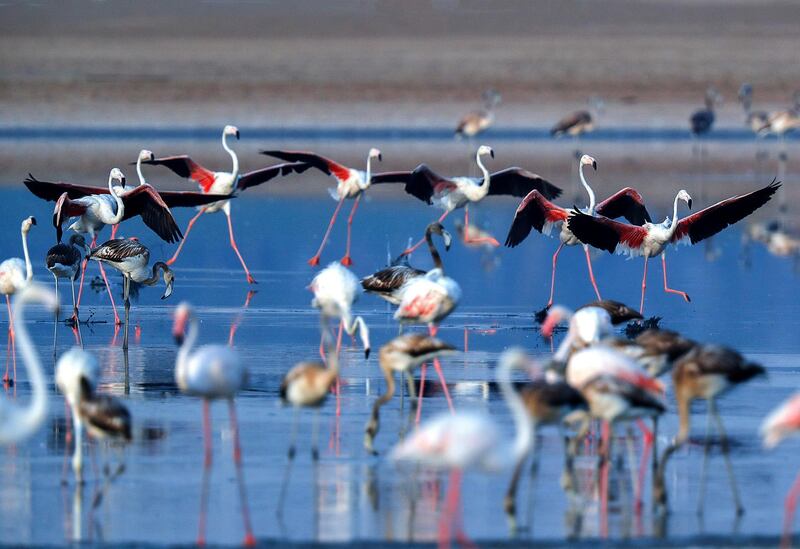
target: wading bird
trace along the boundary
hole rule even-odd
[[[85,255],[87,255],[91,252],[86,244],[84,236],[80,234],[74,234],[70,236],[69,244],[59,243],[49,249],[46,256],[46,267],[54,275],[56,299],[58,295],[59,278],[67,278],[71,284],[73,308],[73,314],[71,320],[76,325],[79,321],[79,316],[74,284],[78,274],[81,269],[81,263]]]
[[[501,103],[501,95],[496,89],[489,89],[482,94],[483,108],[479,110],[472,111],[462,117],[457,126],[455,132],[456,138],[473,138],[490,127],[494,123],[495,117],[494,111],[495,107]]]
[[[185,155],[166,157],[141,161],[145,164],[163,165],[181,177],[190,178],[198,184],[203,194],[226,195],[224,199],[215,198],[199,209],[198,213],[190,220],[185,232],[185,237],[189,234],[194,224],[201,215],[215,213],[221,210],[226,215],[231,247],[235,252],[246,274],[248,283],[257,283],[249,271],[234,239],[229,198],[233,198],[232,194],[268,181],[278,176],[284,176],[294,172],[301,173],[311,166],[303,163],[281,164],[242,174],[239,173],[239,161],[235,151],[228,146],[227,139],[230,135],[239,140],[239,130],[234,126],[228,125],[222,131],[222,147],[232,158],[232,168],[230,172],[212,172]],[[176,261],[186,241],[184,237],[173,256],[166,264],[171,265]]]
[[[506,247],[516,247],[529,235],[532,228],[543,234],[549,235],[554,225],[560,225],[560,244],[552,258],[551,287],[548,303],[538,314],[540,318],[553,305],[556,266],[558,257],[563,247],[581,244],[580,240],[573,234],[566,222],[569,216],[569,211],[552,203],[538,191],[534,190],[524,198],[517,209],[505,243]],[[595,195],[584,174],[584,166],[591,166],[596,170],[597,163],[594,158],[584,154],[579,161],[579,171],[580,179],[589,197],[589,206],[583,211],[590,216],[600,215],[611,218],[623,217],[637,226],[651,221],[641,196],[636,190],[628,187],[621,190],[597,205]],[[602,299],[594,277],[588,246],[583,243],[590,279],[598,300]]]
[[[717,409],[716,399],[731,389],[755,377],[767,373],[762,366],[748,361],[739,353],[730,348],[713,345],[697,345],[676,362],[672,372],[674,391],[678,406],[680,424],[678,433],[674,441],[664,452],[659,462],[653,493],[654,503],[666,509],[667,497],[664,477],[669,459],[689,439],[691,414],[690,407],[692,400],[703,399],[708,402],[704,458],[698,507],[698,514],[702,514],[704,507],[705,473],[710,441],[709,434],[712,419],[714,420],[720,439],[720,443],[735,505],[736,514],[740,515],[744,512],[729,455],[729,448],[727,435]]]
[[[800,393],[796,393],[784,402],[767,416],[761,426],[760,431],[766,448],[773,448],[785,438],[789,436],[800,432]],[[796,509],[798,496],[800,496],[800,475],[798,475],[787,494],[785,501],[784,530],[784,543],[790,539],[794,515]],[[789,546],[787,542],[782,546]]]
[[[766,111],[752,109],[753,93],[753,88],[751,84],[745,83],[739,88],[738,97],[744,111],[746,124],[758,138],[762,136],[764,128],[768,123],[769,115]]]
[[[437,416],[420,426],[407,438],[392,449],[390,459],[394,462],[403,462],[419,464],[433,468],[450,470],[450,477],[444,512],[440,516],[439,547],[449,546],[451,527],[455,528],[457,538],[461,541],[468,541],[463,530],[460,509],[461,476],[464,469],[477,468],[490,472],[499,471],[512,465],[528,454],[533,442],[533,424],[522,400],[511,385],[511,372],[516,369],[525,369],[529,366],[525,354],[519,348],[503,352],[498,363],[496,377],[502,395],[512,414],[516,433],[513,441],[504,440],[497,422],[485,414],[474,412],[462,412]]]
[[[509,195],[523,197],[535,189],[548,198],[555,198],[561,194],[561,190],[539,176],[521,168],[514,167],[490,174],[483,164],[481,158],[486,155],[494,156],[494,151],[485,144],[478,148],[476,155],[476,162],[483,174],[482,178],[464,177],[446,178],[435,173],[427,166],[422,164],[410,172],[389,172],[373,176],[372,184],[393,183],[404,183],[406,193],[445,211],[438,220],[440,224],[453,210],[465,208],[465,226],[469,226],[469,216],[468,207],[470,203],[479,202],[489,195]],[[467,241],[471,243],[483,243],[499,246],[496,240],[477,239]],[[408,255],[418,248],[425,240],[423,239],[404,251],[402,255]]]
[[[24,320],[24,311],[29,303],[41,303],[55,312],[59,308],[54,293],[36,284],[29,284],[15,294],[13,312],[17,322],[17,336],[23,361],[27,370],[31,385],[31,402],[23,407],[6,399],[0,399],[0,445],[7,445],[23,441],[35,433],[44,421],[48,414],[47,393],[47,385],[38,355],[28,333]]]
[[[24,260],[15,257],[4,260],[0,265],[0,293],[4,295],[6,300],[9,319],[8,335],[13,357],[13,368],[14,380],[16,377],[15,333],[14,324],[14,317],[11,305],[10,296],[20,291],[33,280],[33,272],[28,249],[27,235],[32,225],[36,225],[36,219],[32,216],[23,220],[21,227],[21,232]],[[9,375],[8,361],[3,379],[4,383],[14,382]]]
[[[722,97],[715,88],[710,87],[706,90],[705,97],[705,108],[693,112],[690,118],[690,129],[693,139],[709,133],[712,128],[715,118],[714,109],[715,105],[722,102]]]
[[[382,160],[381,152],[373,147],[368,153],[365,171],[350,168],[317,154],[303,151],[266,150],[260,153],[289,162],[298,162],[304,165],[311,166],[336,179],[338,187],[329,189],[330,196],[338,202],[316,254],[308,261],[309,265],[319,266],[321,254],[327,242],[336,219],[345,200],[354,200],[347,224],[347,231],[346,252],[340,263],[346,266],[353,265],[350,253],[352,223],[362,196],[372,183],[372,171],[371,164],[373,159]]]
[[[426,271],[414,268],[401,261],[408,256],[401,256],[400,262],[376,272],[361,280],[361,286],[365,291],[376,295],[395,305],[399,304],[402,298],[401,289],[411,280],[425,275]],[[426,229],[425,236],[434,266],[434,268],[443,269],[441,257],[433,242],[432,235],[437,234],[441,236],[445,245],[445,249],[449,250],[451,243],[451,236],[444,228],[441,223],[433,222]]]
[[[455,280],[446,276],[441,268],[434,268],[423,276],[411,280],[400,290],[401,300],[393,317],[401,324],[422,324],[428,326],[430,337],[436,337],[439,323],[447,317],[457,306],[461,296],[461,288]],[[448,388],[438,358],[434,358],[433,364],[441,383],[451,414],[454,410]],[[416,420],[418,424],[421,415],[422,401],[426,370],[426,366],[423,362],[421,373],[420,390]]]
[[[665,292],[677,294],[690,301],[688,294],[668,287],[666,269],[666,248],[668,244],[676,244],[683,241],[695,244],[717,233],[751,214],[770,200],[780,186],[780,182],[774,182],[761,189],[726,199],[682,219],[677,218],[679,201],[684,201],[691,210],[692,199],[686,190],[680,190],[674,200],[672,218],[667,217],[664,222],[657,224],[648,222],[641,226],[626,224],[604,217],[592,216],[574,209],[567,222],[568,227],[578,240],[597,248],[609,251],[644,257],[644,269],[640,307],[640,313],[643,311],[648,262],[649,258],[661,254]]]
[[[163,262],[158,262],[153,265],[151,271],[149,267],[150,251],[135,238],[123,238],[111,240],[93,249],[88,257],[93,260],[107,264],[122,273],[124,281],[123,291],[126,327],[129,321],[131,284],[134,283],[149,286],[155,285],[159,278],[159,271],[163,272],[163,279],[166,287],[162,299],[168,298],[173,291],[174,275],[169,266]],[[127,348],[127,328],[126,330],[123,348]]]
[[[412,371],[423,364],[433,359],[456,351],[455,347],[436,338],[417,333],[398,336],[383,346],[379,352],[379,365],[386,381],[386,391],[374,402],[371,415],[365,429],[364,446],[367,451],[372,454],[377,454],[373,446],[374,441],[379,429],[379,418],[380,408],[391,400],[395,391],[395,380],[394,375],[396,371],[406,378],[409,394],[412,399],[416,398]]]
[[[245,532],[244,545],[253,547],[256,542],[251,526],[242,465],[242,456],[234,396],[247,385],[248,372],[238,353],[228,345],[205,345],[195,349],[199,331],[199,323],[188,303],[182,302],[177,308],[174,315],[173,335],[180,346],[176,359],[175,378],[180,391],[185,394],[203,398],[204,470],[197,544],[204,546],[208,500],[208,484],[212,462],[212,431],[210,415],[210,401],[218,399],[226,399],[228,403],[234,460]],[[189,326],[187,335],[186,330],[187,322]]]
[[[95,356],[78,347],[73,347],[59,358],[55,371],[55,384],[63,395],[71,411],[75,447],[72,460],[72,466],[77,483],[83,483],[83,435],[84,428],[92,438],[99,440],[129,442],[131,438],[131,415],[126,406],[118,399],[110,395],[96,394],[97,383],[100,373],[100,366]],[[105,463],[105,476],[113,476]],[[124,467],[121,462],[114,476],[121,472]]]

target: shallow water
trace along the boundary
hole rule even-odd
[[[102,358],[102,389],[125,397],[135,419],[135,440],[126,453],[127,470],[107,489],[98,508],[91,510],[95,482],[81,489],[60,484],[64,439],[64,403],[51,386],[50,419],[36,436],[20,446],[0,448],[0,541],[11,543],[63,543],[70,540],[189,542],[195,539],[202,464],[201,401],[179,395],[172,379],[176,348],[170,337],[171,309],[183,299],[193,302],[202,321],[202,342],[226,342],[230,336],[251,369],[250,388],[237,398],[250,503],[256,536],[297,540],[435,540],[447,479],[429,472],[400,471],[362,449],[363,431],[371,404],[385,386],[374,355],[368,360],[345,338],[341,416],[335,416],[332,397],[321,411],[321,460],[313,465],[309,455],[310,413],[302,413],[298,452],[281,521],[275,513],[285,462],[293,410],[278,405],[278,389],[282,375],[297,361],[316,358],[319,333],[307,286],[315,272],[304,263],[316,248],[335,203],[321,194],[302,198],[251,194],[235,200],[233,220],[238,243],[258,283],[245,310],[248,288],[229,245],[222,214],[204,216],[192,232],[176,267],[175,293],[168,301],[160,301],[161,288],[145,288],[131,313],[130,351],[124,356],[105,293],[87,291],[81,313],[94,322],[80,327],[84,345]],[[710,246],[681,247],[668,252],[669,283],[693,296],[690,304],[661,290],[661,266],[651,261],[646,313],[664,317],[663,324],[698,340],[730,344],[766,366],[770,373],[723,398],[720,408],[733,443],[733,458],[747,513],[736,521],[718,446],[712,451],[704,518],[695,515],[703,447],[693,443],[676,455],[667,475],[673,513],[664,521],[654,521],[647,506],[640,517],[632,512],[627,489],[612,506],[607,532],[612,539],[658,535],[688,539],[703,534],[777,535],[781,530],[783,494],[796,474],[797,443],[789,441],[770,453],[761,450],[756,430],[764,414],[795,389],[800,362],[797,268],[792,260],[770,256],[762,246],[744,247],[739,227],[722,232]],[[469,351],[443,361],[457,408],[486,408],[512,434],[511,418],[491,382],[495,359],[506,346],[521,345],[542,358],[551,350],[535,328],[532,312],[544,305],[549,287],[551,257],[558,240],[533,233],[520,248],[489,251],[465,248],[458,241],[444,257],[447,270],[463,287],[462,305],[442,326],[440,337]],[[361,277],[385,265],[389,248],[395,255],[439,213],[397,191],[390,200],[380,194],[363,204],[354,223],[354,272]],[[545,428],[539,441],[542,457],[532,504],[532,527],[519,535],[543,540],[604,535],[597,500],[589,497],[574,512],[558,485],[563,452],[557,431]],[[208,533],[209,542],[239,543],[242,533],[226,409],[221,403],[214,406],[214,453]],[[54,236],[49,225],[51,207],[21,190],[4,190],[0,206],[4,237],[0,245],[0,258],[20,254],[16,220],[33,213],[40,222],[29,234],[37,280],[50,284],[53,280],[40,264]],[[463,505],[466,530],[475,539],[507,539],[509,535],[501,504],[508,474],[466,473]],[[594,267],[603,296],[638,304],[642,262],[596,253]],[[582,252],[572,247],[560,255],[556,300],[575,307],[593,299]],[[376,298],[363,295],[355,307],[371,326],[374,350],[397,333],[388,307]],[[500,240],[504,239],[517,199],[490,199],[470,213]],[[53,321],[44,311],[29,313],[29,327],[49,373],[53,363]],[[407,415],[397,398],[384,409],[376,447],[383,455],[396,440]],[[154,261],[173,252],[135,221],[119,234],[139,236],[151,248]],[[342,257],[345,231],[344,210],[322,263]],[[658,443],[662,449],[677,430],[677,416],[672,408],[661,422]],[[422,416],[447,410],[443,396],[430,384]],[[55,353],[60,354],[75,342],[70,328],[57,325]],[[24,401],[29,392],[23,367],[19,383],[4,396]],[[702,437],[704,404],[694,407],[694,441]],[[525,481],[518,501],[524,523],[529,504]],[[413,256],[413,264],[426,268],[430,260],[423,251]],[[650,208],[656,220],[667,213],[666,202]],[[581,472],[590,472],[594,458],[585,456],[578,465]],[[192,214],[182,210],[176,214],[182,227]],[[615,477],[628,482],[628,466]],[[89,266],[88,279],[97,275],[97,266]],[[113,276],[117,295],[122,290],[118,276]]]

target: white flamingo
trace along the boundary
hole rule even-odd
[[[19,291],[15,296],[13,310],[17,323],[17,337],[19,341],[20,351],[31,382],[32,394],[30,405],[22,407],[6,399],[0,399],[0,444],[5,445],[21,442],[35,433],[46,418],[48,409],[47,398],[47,384],[42,370],[41,363],[25,326],[24,313],[26,306],[30,303],[41,303],[51,310],[57,310],[58,302],[52,292],[37,284],[30,284]]]
[[[209,404],[212,400],[223,399],[228,400],[230,423],[233,439],[233,457],[235,465],[245,532],[244,545],[253,547],[256,543],[251,526],[242,467],[242,456],[234,398],[237,393],[246,387],[248,372],[238,353],[229,346],[221,345],[205,345],[195,349],[199,331],[199,324],[188,303],[184,302],[177,307],[174,317],[173,334],[180,346],[176,359],[175,378],[178,386],[182,393],[192,396],[197,396],[203,398],[203,428],[205,453],[203,483],[197,544],[204,545],[208,498],[208,484],[212,459],[212,436]],[[187,322],[189,326],[186,334]]]
[[[16,378],[15,340],[14,317],[11,305],[10,296],[18,292],[30,283],[33,277],[33,272],[27,242],[27,235],[31,227],[36,224],[36,219],[31,216],[22,221],[21,231],[24,260],[17,258],[6,259],[0,265],[0,293],[5,295],[9,319],[9,327],[8,331],[14,366],[14,378]],[[8,362],[3,379],[5,384],[13,381],[9,376]]]

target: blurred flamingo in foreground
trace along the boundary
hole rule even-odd
[[[790,435],[795,435],[800,432],[800,393],[796,393],[769,414],[762,424],[760,431],[763,438],[765,447],[772,448]],[[800,475],[799,473],[786,496],[785,505],[784,528],[784,546],[790,538],[794,514],[796,509],[798,497],[800,493]]]

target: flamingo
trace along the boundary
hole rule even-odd
[[[768,122],[769,115],[766,111],[756,110],[752,110],[753,88],[751,84],[746,83],[741,85],[738,93],[738,97],[746,116],[745,121],[746,125],[759,137],[764,127]]]
[[[226,399],[228,403],[233,450],[233,459],[235,464],[241,509],[245,532],[244,545],[253,547],[256,543],[251,526],[242,465],[242,456],[236,411],[234,400],[235,395],[246,387],[248,375],[247,369],[239,355],[233,348],[223,345],[205,345],[195,349],[199,330],[199,323],[188,303],[182,302],[177,308],[174,315],[173,335],[180,346],[176,359],[175,378],[181,392],[188,395],[201,397],[203,401],[204,469],[197,545],[204,545],[208,499],[208,484],[212,460],[212,438],[210,414],[210,401],[218,399]],[[188,322],[188,335],[185,331]]]
[[[33,271],[27,243],[27,235],[31,227],[36,225],[36,219],[31,216],[23,220],[21,227],[22,244],[24,255],[24,261],[19,258],[9,258],[0,263],[0,291],[5,297],[7,305],[9,320],[9,326],[8,331],[13,358],[14,379],[16,376],[15,338],[14,317],[10,300],[10,296],[20,291],[33,280]],[[8,361],[3,380],[6,384],[14,381],[9,377]]]
[[[29,404],[23,407],[6,399],[0,399],[0,445],[7,445],[21,442],[34,434],[45,420],[48,412],[47,395],[47,385],[38,355],[25,326],[24,315],[25,309],[29,303],[41,303],[55,312],[58,308],[58,302],[52,292],[37,284],[28,284],[15,293],[13,312],[17,322],[17,335],[21,354],[30,379],[32,396]]]
[[[796,393],[772,411],[765,419],[761,426],[760,431],[766,448],[773,448],[785,438],[800,431],[800,393]],[[791,535],[792,524],[797,504],[798,495],[800,495],[800,475],[798,475],[787,494],[785,501],[784,530],[784,542],[788,541]],[[787,542],[782,546],[788,546]]]
[[[126,406],[118,399],[110,395],[103,395],[95,393],[101,368],[94,354],[85,351],[79,347],[73,347],[59,358],[55,371],[55,381],[59,391],[63,394],[71,412],[73,427],[75,434],[72,466],[77,483],[83,483],[82,435],[84,428],[94,439],[111,440],[118,440],[124,443],[131,441],[131,415]],[[114,476],[125,467],[121,464]],[[111,474],[106,466],[106,476]]]
[[[379,364],[387,384],[386,391],[374,402],[371,415],[365,429],[364,446],[367,451],[372,454],[377,454],[373,444],[379,429],[379,418],[380,408],[392,399],[395,389],[394,373],[398,372],[406,376],[410,397],[415,398],[414,381],[411,372],[418,367],[434,358],[456,352],[455,347],[436,338],[417,333],[398,336],[383,346],[379,352]]]
[[[148,267],[151,252],[135,238],[124,238],[111,240],[93,249],[89,255],[89,259],[107,264],[122,273],[124,281],[123,293],[125,312],[125,322],[127,327],[129,321],[131,284],[136,283],[151,286],[157,283],[159,278],[159,271],[163,272],[163,278],[166,288],[161,299],[166,299],[172,294],[174,281],[174,274],[168,265],[163,262],[156,262],[152,267],[152,272]],[[126,328],[123,348],[127,349],[128,345]]]
[[[572,136],[575,147],[575,158],[581,157],[580,146],[580,140],[582,135],[594,131],[595,127],[595,120],[589,110],[577,110],[565,116],[556,123],[550,130],[550,135],[555,138],[559,138],[565,135]],[[591,96],[588,101],[591,107],[596,110],[599,115],[604,110],[604,103],[601,98],[595,96]]]
[[[500,104],[502,99],[500,93],[496,90],[490,89],[482,93],[483,109],[472,111],[462,117],[457,126],[455,132],[455,137],[460,138],[464,137],[473,138],[487,129],[493,124],[495,119],[494,110],[496,106]]]
[[[374,294],[397,306],[402,298],[401,289],[411,280],[425,275],[426,271],[414,268],[405,263],[399,263],[380,270],[361,280],[361,286],[366,292]],[[425,236],[435,268],[443,269],[441,257],[433,242],[432,235],[437,234],[441,236],[445,245],[445,249],[449,250],[451,243],[451,236],[439,222],[432,222],[426,229]]]
[[[644,257],[644,272],[639,313],[643,312],[648,259],[661,253],[665,292],[679,295],[690,303],[690,298],[686,292],[669,288],[667,283],[666,264],[666,245],[686,241],[695,244],[717,233],[751,214],[770,200],[780,186],[780,182],[774,181],[761,189],[726,199],[682,219],[677,218],[679,201],[684,201],[691,210],[692,198],[686,190],[680,190],[674,200],[672,218],[667,217],[664,222],[657,224],[648,222],[641,226],[626,224],[603,217],[591,216],[577,210],[572,211],[567,222],[569,230],[582,242],[610,252],[626,253],[631,256],[640,255]]]
[[[554,225],[560,224],[560,244],[552,258],[551,287],[548,303],[537,315],[541,317],[553,305],[556,266],[559,254],[565,245],[570,246],[581,244],[580,240],[573,234],[566,222],[569,216],[568,209],[554,205],[541,193],[534,190],[523,199],[517,209],[505,243],[506,247],[516,247],[529,235],[532,228],[543,234],[549,235]],[[587,215],[593,216],[597,214],[609,217],[624,217],[638,226],[651,220],[640,194],[634,189],[627,187],[596,205],[595,195],[584,174],[584,166],[591,166],[595,171],[597,167],[596,159],[588,155],[582,155],[579,161],[579,173],[581,182],[589,196],[589,206],[584,210]],[[602,299],[594,277],[588,246],[583,243],[590,279],[598,300]]]
[[[679,431],[674,441],[662,454],[655,479],[653,493],[654,502],[662,508],[666,508],[667,498],[665,486],[665,474],[668,461],[675,451],[685,444],[688,439],[690,431],[690,405],[693,400],[704,399],[708,402],[704,458],[701,476],[701,492],[698,504],[698,514],[703,514],[706,462],[710,446],[709,435],[712,417],[716,424],[737,515],[743,514],[744,508],[741,501],[729,455],[728,439],[717,409],[716,399],[731,389],[760,375],[765,375],[766,371],[761,365],[747,361],[741,354],[730,348],[714,345],[697,345],[676,362],[672,372],[674,391],[677,402],[680,422]]]
[[[618,301],[607,299],[595,301],[585,304],[577,310],[586,308],[595,307],[605,310],[610,315],[611,323],[615,326],[631,320],[643,320],[641,313]]]
[[[74,234],[70,236],[69,244],[59,243],[49,249],[46,256],[46,267],[53,274],[55,282],[55,293],[58,298],[58,287],[60,278],[67,278],[71,284],[73,308],[72,322],[76,325],[79,321],[78,307],[76,302],[75,289],[75,280],[81,268],[81,263],[85,254],[86,256],[91,252],[86,244],[85,239],[82,234]]]
[[[533,425],[532,446],[530,453],[532,454],[531,474],[535,475],[538,468],[539,451],[536,442],[540,427],[554,424],[560,428],[565,424],[572,424],[580,421],[582,425],[575,440],[582,440],[584,430],[588,429],[587,402],[580,393],[563,380],[539,378],[525,384],[520,391],[520,396]],[[516,531],[516,493],[527,456],[522,456],[517,462],[504,498],[504,509],[508,518],[512,531]],[[565,489],[574,487],[572,462],[568,456],[562,480],[562,485]]]
[[[232,158],[232,168],[230,172],[212,172],[185,155],[142,160],[142,164],[163,165],[181,177],[190,178],[198,184],[203,194],[209,195],[228,195],[223,198],[214,198],[206,205],[200,208],[198,212],[189,222],[185,232],[185,237],[189,234],[194,224],[202,214],[209,214],[221,211],[226,215],[231,247],[235,252],[245,272],[248,283],[255,284],[255,280],[250,273],[235,241],[231,219],[230,198],[235,193],[268,181],[278,176],[284,176],[292,172],[301,173],[311,166],[303,163],[281,164],[246,173],[240,175],[238,156],[229,146],[226,139],[231,136],[239,140],[239,131],[235,126],[226,125],[222,133],[222,147]],[[176,261],[186,240],[184,238],[173,256],[166,264],[171,265]]]
[[[260,153],[289,162],[300,162],[314,167],[326,174],[335,178],[337,182],[336,189],[329,189],[330,196],[338,202],[316,254],[307,262],[312,266],[319,266],[320,258],[336,219],[345,200],[354,200],[347,224],[347,236],[346,251],[340,262],[345,266],[352,266],[352,261],[350,253],[352,223],[363,194],[371,185],[373,181],[371,165],[373,159],[382,160],[382,153],[376,148],[371,148],[367,156],[366,171],[349,168],[332,160],[315,153],[303,151],[265,150]]]
[[[468,204],[483,200],[487,195],[510,195],[522,197],[535,189],[548,198],[555,198],[561,194],[561,190],[538,175],[518,167],[514,167],[490,174],[481,161],[482,157],[488,155],[494,158],[494,151],[490,146],[482,145],[476,151],[476,163],[483,174],[483,178],[463,177],[446,178],[437,174],[423,163],[412,171],[389,172],[373,176],[372,184],[393,183],[404,183],[406,193],[445,211],[438,220],[440,224],[453,210],[465,208],[464,226],[469,226]],[[469,238],[468,243],[482,243],[499,246],[498,242],[493,238],[486,240]],[[404,251],[402,255],[408,255],[418,248],[425,240],[423,239]]]
[[[461,289],[456,281],[446,276],[442,268],[434,268],[423,276],[410,280],[400,291],[402,297],[393,318],[402,324],[428,324],[430,337],[436,337],[439,323],[443,320],[456,308],[461,297]],[[434,358],[433,364],[441,383],[451,414],[454,410],[450,394],[438,358]],[[426,367],[423,362],[421,373],[420,390],[417,412],[416,421],[418,424],[421,413]]]
[[[523,351],[515,348],[505,351],[499,358],[496,377],[502,395],[512,415],[516,432],[513,441],[503,440],[500,427],[493,419],[485,414],[471,411],[439,415],[420,426],[407,438],[392,449],[390,459],[396,463],[404,462],[418,464],[438,469],[450,469],[450,477],[445,507],[440,519],[439,534],[439,547],[449,546],[451,525],[455,526],[456,534],[460,541],[467,541],[462,528],[459,508],[462,471],[467,468],[477,468],[490,472],[502,470],[516,463],[530,452],[533,442],[533,427],[531,419],[520,396],[515,392],[511,383],[511,372],[516,369],[527,369],[528,362]]]
[[[315,276],[308,288],[315,294],[311,303],[312,307],[319,309],[323,327],[319,350],[321,358],[325,361],[324,339],[329,319],[338,318],[340,322],[339,335],[337,339],[336,350],[337,358],[341,348],[342,329],[352,336],[358,328],[366,359],[370,356],[370,348],[369,329],[361,316],[352,317],[352,306],[358,298],[358,280],[352,272],[338,262],[333,262]],[[337,417],[341,413],[339,393],[340,385],[337,376],[335,389],[337,396]]]

